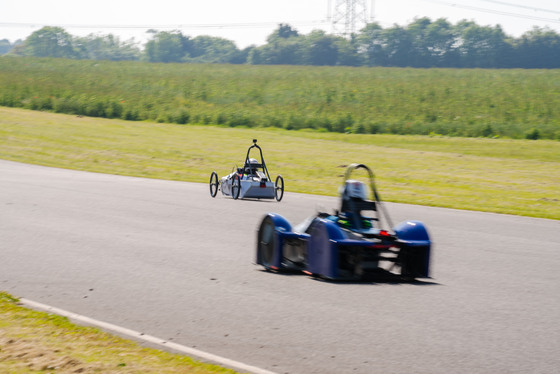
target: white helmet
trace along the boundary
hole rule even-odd
[[[345,183],[343,194],[351,198],[356,198],[364,200],[367,200],[368,196],[368,190],[366,184],[360,181],[354,180],[346,180]]]

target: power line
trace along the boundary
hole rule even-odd
[[[471,10],[490,14],[494,14],[514,17],[527,19],[547,22],[554,23],[560,23],[560,19],[549,18],[516,13],[509,12],[491,9],[478,7],[447,2],[435,0],[420,0],[423,1],[458,8]]]
[[[302,26],[307,26],[324,25],[329,22],[326,20],[320,20],[316,21],[268,22],[227,23],[213,24],[192,24],[142,25],[99,25],[91,24],[87,25],[81,24],[59,24],[55,26],[65,28],[80,29],[164,29],[210,29],[214,28],[221,29],[246,28],[256,28],[260,27],[267,28],[276,26],[281,23],[286,24]],[[34,27],[54,26],[56,25],[44,23],[0,23],[0,27],[16,28],[29,27],[36,28]]]
[[[512,7],[514,7],[526,9],[543,12],[549,13],[560,14],[560,11],[553,10],[541,8],[530,6],[518,4],[511,3],[502,1],[492,0],[478,0],[481,1]]]

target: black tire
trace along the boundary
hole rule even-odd
[[[277,201],[281,201],[283,197],[284,191],[284,181],[281,175],[278,175],[275,182],[275,197]]]
[[[233,177],[232,182],[231,192],[233,199],[238,199],[240,194],[241,186],[241,182],[239,174],[235,173]]]
[[[408,280],[413,280],[418,277],[429,277],[427,263],[429,263],[429,247],[421,246],[411,248],[403,248],[399,254],[401,265],[401,276]]]
[[[258,233],[257,262],[261,264],[267,270],[273,270],[273,263],[277,250],[276,246],[277,244],[274,237],[275,226],[273,220],[269,217],[265,217],[260,226]]]
[[[219,187],[218,176],[216,172],[214,170],[211,175],[209,185],[210,189],[210,193],[211,197],[215,197],[217,193]]]

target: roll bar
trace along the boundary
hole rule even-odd
[[[268,170],[266,166],[262,151],[262,149],[257,144],[257,139],[253,139],[253,145],[251,145],[248,149],[245,161],[244,168],[247,167],[252,171],[255,168],[262,167],[269,181],[270,180],[271,180]],[[250,153],[253,148],[257,148],[258,149],[260,154],[261,162],[260,164],[253,164],[249,163],[250,155]]]
[[[352,163],[347,168],[344,177],[343,184],[343,188],[346,181],[350,179],[352,172],[358,169],[364,169],[367,171],[369,178],[369,182],[371,190],[372,191],[375,203],[379,206],[380,212],[384,217],[390,229],[393,225],[389,215],[382,202],[375,186],[374,178],[374,174],[372,170],[364,164]]]

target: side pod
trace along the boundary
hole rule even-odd
[[[310,273],[322,276],[328,279],[340,279],[339,268],[339,256],[338,241],[344,239],[344,235],[334,222],[323,219],[316,219],[310,227],[310,237],[308,247],[308,270]]]
[[[416,221],[405,221],[400,223],[393,228],[397,236],[401,249],[400,253],[402,270],[402,275],[408,277],[429,277],[431,242],[429,235],[425,226],[422,222]]]

